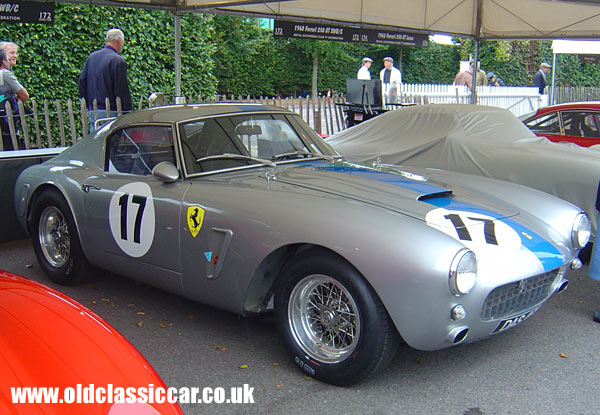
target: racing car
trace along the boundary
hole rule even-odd
[[[568,270],[582,266],[576,255],[590,237],[590,222],[581,209],[543,192],[501,181],[427,168],[404,169],[382,165],[363,165],[346,161],[301,120],[299,115],[277,107],[254,104],[223,103],[175,105],[142,110],[119,117],[47,162],[25,169],[15,186],[15,207],[20,223],[31,235],[37,259],[51,280],[66,285],[82,283],[103,269],[150,284],[212,306],[248,317],[270,311],[295,364],[309,376],[337,385],[351,385],[387,366],[402,340],[415,349],[436,350],[494,336],[520,324],[534,314],[548,298],[566,288]]]

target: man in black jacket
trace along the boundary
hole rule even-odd
[[[540,95],[541,94],[543,94],[546,86],[546,82],[545,78],[549,71],[550,66],[549,64],[545,62],[541,64],[539,71],[535,73],[534,79],[533,86],[538,87]]]
[[[127,65],[125,61],[120,55],[124,42],[124,33],[119,29],[109,29],[106,34],[106,43],[105,47],[89,55],[79,79],[78,85],[80,97],[85,98],[89,112],[90,132],[94,132],[94,116],[93,112],[94,100],[97,100],[98,118],[113,117],[117,116],[116,98],[120,96],[122,112],[128,112],[132,110],[131,96],[127,76]],[[105,98],[109,98],[110,112],[106,109]]]

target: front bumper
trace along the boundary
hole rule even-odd
[[[467,312],[467,318],[455,322],[450,318],[451,322],[444,340],[446,347],[482,339],[500,333],[516,326],[530,317],[539,310],[542,304],[554,294],[564,291],[569,281],[565,278],[566,266],[530,277],[498,286],[489,290],[478,307],[471,306],[467,307],[463,306]],[[457,304],[460,303],[461,298],[457,298]]]

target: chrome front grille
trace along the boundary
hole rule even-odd
[[[525,311],[546,299],[551,294],[551,290],[553,283],[557,277],[558,269],[549,272],[498,287],[491,291],[485,301],[481,313],[481,320],[485,321],[499,319]]]

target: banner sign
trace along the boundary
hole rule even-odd
[[[6,1],[0,0],[0,22],[9,23],[29,23],[50,24],[54,24],[54,2],[22,1]]]
[[[274,36],[289,38],[302,38],[319,40],[340,41],[355,43],[366,43],[388,45],[427,47],[429,44],[429,39],[428,35],[403,32],[388,30],[368,29],[331,25],[308,23],[300,23],[285,21],[275,20],[274,25]]]
[[[578,55],[579,62],[590,63],[600,64],[600,55],[591,54],[589,55]]]

